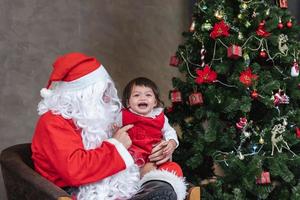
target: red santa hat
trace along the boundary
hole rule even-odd
[[[78,52],[72,52],[59,57],[56,60],[53,64],[53,70],[48,81],[47,87],[41,90],[41,96],[44,97],[50,96],[52,94],[51,87],[52,82],[60,82],[60,88],[65,89],[81,89],[86,87],[97,82],[102,81],[109,77],[109,76],[105,69],[97,59]]]

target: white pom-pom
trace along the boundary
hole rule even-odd
[[[40,93],[41,97],[46,98],[52,96],[52,91],[46,88],[42,88],[40,91]]]

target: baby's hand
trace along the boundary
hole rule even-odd
[[[176,148],[176,144],[177,145],[175,141],[176,140],[170,139],[172,140],[169,140],[166,146],[163,151],[163,154],[167,156],[172,154]]]

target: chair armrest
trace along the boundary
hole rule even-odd
[[[25,149],[30,149],[30,144],[20,144],[8,148],[2,151],[0,160],[1,164],[2,172],[7,193],[8,199],[51,199],[56,200],[65,196],[67,199],[71,199],[71,196],[63,190],[51,182],[44,178],[32,169],[29,165],[25,163],[23,154],[19,152]],[[31,152],[28,154],[31,155]]]
[[[201,192],[201,191],[200,187],[196,186],[192,186],[188,191],[188,195],[186,199],[187,200],[200,200]]]

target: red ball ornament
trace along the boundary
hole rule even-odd
[[[286,24],[287,28],[292,28],[293,25],[291,20],[289,20]]]
[[[283,29],[284,27],[283,23],[281,22],[279,22],[277,26],[278,29]]]
[[[259,54],[260,57],[262,58],[266,58],[267,56],[267,55],[266,51],[262,49]]]
[[[254,90],[251,92],[251,97],[254,99],[256,99],[260,96],[259,95],[256,90]]]

